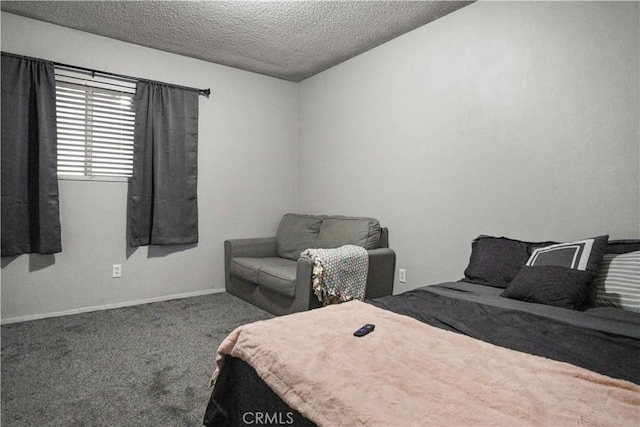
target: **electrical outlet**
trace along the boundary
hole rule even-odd
[[[406,270],[404,269],[399,269],[399,282],[402,283],[406,283]]]
[[[114,264],[112,270],[112,277],[115,278],[120,278],[122,275],[122,268],[121,264]]]

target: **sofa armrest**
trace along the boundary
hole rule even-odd
[[[395,252],[391,249],[387,248],[376,248],[378,249],[368,250],[369,260],[369,264],[367,282],[367,286],[365,298],[370,299],[391,295],[393,291],[394,278],[396,258]]]
[[[305,311],[315,308],[321,307],[322,305],[315,295],[312,289],[312,275],[314,263],[312,259],[304,255],[303,255],[297,260],[296,267],[296,284],[294,306],[292,312]]]
[[[249,257],[253,258],[276,257],[277,255],[276,237],[266,237],[264,238],[257,238],[235,239],[227,240],[224,242],[225,248],[225,256],[228,252],[231,257]]]
[[[365,298],[370,299],[377,298],[393,294],[393,286],[396,256],[394,250],[387,248],[376,248],[378,249],[368,250],[369,260],[369,264]],[[312,280],[313,262],[311,258],[304,255],[298,259],[297,264],[296,286],[294,306],[294,311],[305,311],[309,309],[321,307],[322,305],[315,295],[312,288]]]

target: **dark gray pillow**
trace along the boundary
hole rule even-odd
[[[557,244],[535,249],[526,263],[501,294],[504,297],[537,303],[573,309],[577,309],[589,295],[590,286],[596,276],[600,266],[608,240],[608,235],[569,243]]]
[[[558,266],[532,267],[525,266],[502,293],[503,297],[536,303],[561,307],[571,309],[577,309],[585,299],[588,294],[590,286],[596,276],[594,272],[576,270]]]
[[[322,216],[316,216],[300,214],[293,214],[289,213],[284,215],[279,225],[276,235],[277,249],[277,253],[279,257],[296,260],[300,257],[301,252],[307,249],[315,247],[316,242],[322,222]]]
[[[481,235],[472,242],[472,251],[469,263],[464,272],[465,277],[462,281],[474,283],[501,288],[506,288],[511,281],[525,264],[535,248],[552,244],[554,242],[527,242],[501,237],[496,237]]]
[[[622,240],[609,240],[607,245],[605,249],[605,254],[621,254],[638,251],[640,250],[640,239],[624,239]]]

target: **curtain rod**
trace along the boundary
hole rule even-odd
[[[139,78],[115,73],[102,71],[83,67],[70,65],[57,62],[52,62],[56,66],[78,70],[90,73],[93,75],[98,74],[110,76],[115,77],[122,79],[134,81],[140,81],[157,84],[166,85],[186,90],[195,91],[209,99],[210,92],[210,88],[202,89],[178,85],[152,80]]]
[[[209,99],[210,93],[210,88],[202,89],[166,83],[164,82],[140,78],[109,72],[102,71],[88,68],[51,61],[47,61],[52,63],[55,66],[78,70],[90,73],[93,75],[98,74],[110,76],[131,81],[140,81],[157,84],[166,85],[186,90],[195,91]],[[2,54],[30,59],[34,59],[42,61],[42,59],[29,57],[5,52],[2,52]]]

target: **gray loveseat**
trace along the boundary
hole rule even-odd
[[[225,248],[225,276],[227,292],[276,315],[282,315],[316,308],[321,306],[312,289],[312,275],[313,263],[311,259],[300,254],[307,248],[335,248],[348,244],[358,245],[366,248],[369,256],[369,265],[365,298],[370,299],[392,294],[395,265],[395,252],[388,248],[388,229],[380,227],[379,222],[372,218],[318,215],[286,214],[282,218],[275,237],[226,240],[224,244]]]

